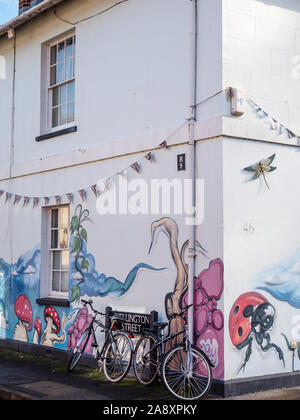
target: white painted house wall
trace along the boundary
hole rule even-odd
[[[76,25],[76,120],[78,132],[36,143],[35,137],[43,134],[40,118],[41,98],[42,44],[69,30],[71,25],[59,21],[50,10],[16,30],[16,81],[13,165],[9,168],[11,132],[11,107],[6,99],[12,97],[12,66],[13,42],[0,39],[0,52],[7,60],[8,79],[0,82],[2,111],[0,115],[1,139],[7,155],[0,158],[0,188],[19,194],[32,196],[49,196],[75,191],[114,174],[154,149],[154,162],[143,161],[139,178],[150,183],[152,178],[183,179],[187,173],[177,171],[177,154],[187,152],[188,126],[186,119],[190,117],[191,93],[191,55],[192,3],[188,0],[133,0],[102,15]],[[129,292],[120,298],[109,296],[95,299],[95,306],[102,311],[108,304],[115,309],[142,312],[158,311],[160,319],[165,319],[165,296],[174,290],[177,273],[171,254],[169,237],[161,233],[148,256],[152,223],[165,215],[101,216],[97,213],[94,195],[89,191],[87,203],[82,203],[78,193],[70,210],[71,217],[78,203],[89,209],[91,221],[85,226],[88,233],[87,252],[94,256],[96,271],[124,282],[126,276],[137,263],[143,262],[157,268],[167,268],[159,273],[142,269]],[[208,268],[211,261],[223,258],[222,225],[222,142],[216,136],[221,127],[222,103],[216,98],[214,107],[208,102],[198,108],[197,138],[214,138],[197,146],[197,172],[199,178],[204,179],[205,193],[205,221],[197,230],[197,239],[207,251],[207,256],[198,256],[196,262],[196,275]],[[220,0],[209,2],[201,0],[199,4],[198,93],[199,102],[222,89],[221,55],[222,13]],[[7,205],[2,196],[0,233],[3,240],[0,253],[5,262],[16,264],[18,258],[41,244],[44,240],[41,204],[37,208]],[[112,1],[74,1],[63,4],[56,9],[58,15],[72,22],[90,16],[111,5]],[[211,350],[217,362],[219,379],[223,378],[223,344],[212,340],[209,329],[205,344],[214,346]],[[178,247],[179,251],[189,236],[183,215],[170,215],[179,228]],[[48,268],[42,265],[40,276],[40,294],[44,294],[43,280]],[[168,137],[168,151],[157,150],[157,146]],[[43,317],[42,309],[35,305],[32,295],[34,316]],[[10,337],[8,331],[0,329],[2,337]],[[218,309],[223,311],[223,300],[219,299]],[[129,171],[129,180],[137,176],[133,171]],[[32,274],[28,281],[33,283],[36,275]],[[9,321],[13,324],[16,318],[11,314]],[[217,24],[213,27],[209,23],[212,18]],[[9,170],[14,178],[9,181]],[[55,346],[66,348],[66,343]]]
[[[279,373],[284,374],[292,371],[292,353],[288,350],[283,334],[290,339],[297,339],[297,317],[300,310],[268,291],[256,289],[267,282],[280,283],[296,281],[296,286],[289,291],[293,297],[298,295],[297,281],[298,271],[296,267],[299,231],[297,214],[299,213],[298,184],[299,153],[296,139],[289,139],[286,132],[271,131],[271,119],[261,117],[248,101],[245,115],[239,118],[231,118],[229,105],[223,127],[225,136],[223,145],[224,159],[224,250],[225,272],[225,315],[228,331],[225,335],[225,380]],[[300,6],[298,1],[262,0],[225,0],[223,12],[223,85],[241,88],[247,97],[263,108],[269,115],[299,135],[300,131],[299,115],[300,111],[300,80],[295,77],[295,65],[299,52]],[[230,312],[236,299],[244,293],[255,291],[262,294],[276,309],[273,329],[269,331],[270,341],[280,347],[284,353],[285,368],[274,348],[263,353],[255,339],[251,357],[244,371],[238,371],[243,364],[247,348],[238,351],[232,344],[229,333]],[[248,182],[249,176],[242,169],[276,153],[273,164],[278,170],[266,175],[270,190],[266,186],[262,178]],[[299,361],[296,356],[296,369],[299,369]]]
[[[77,25],[76,117],[77,133],[36,143],[34,138],[42,134],[40,122],[41,44],[72,28],[69,24],[59,21],[50,10],[17,30],[15,121],[13,164],[11,172],[14,179],[8,183],[10,155],[13,41],[0,39],[0,52],[7,60],[7,80],[0,80],[0,125],[1,129],[0,188],[32,196],[63,194],[94,183],[100,178],[110,176],[154,148],[155,162],[143,162],[141,179],[185,177],[175,169],[177,153],[187,152],[188,126],[172,134],[190,115],[191,61],[191,0],[131,0],[109,12]],[[196,261],[196,276],[208,268],[210,262],[219,259],[224,261],[225,292],[218,304],[225,321],[225,380],[259,375],[290,372],[290,356],[281,333],[290,336],[292,316],[298,313],[296,309],[264,292],[277,311],[271,340],[284,350],[286,365],[285,370],[274,349],[264,353],[254,343],[252,356],[243,373],[237,374],[247,350],[236,350],[230,340],[228,326],[230,311],[235,299],[243,293],[255,290],[257,277],[260,273],[295,254],[298,228],[291,220],[297,220],[298,200],[290,191],[296,191],[298,156],[295,140],[271,131],[269,123],[260,119],[248,103],[245,116],[231,118],[229,97],[224,92],[198,106],[196,127],[197,149],[197,177],[205,180],[205,219],[197,231],[197,239],[207,251],[207,257],[198,255]],[[246,95],[291,129],[300,131],[297,117],[300,106],[298,97],[300,81],[292,78],[292,58],[299,53],[300,25],[299,6],[296,0],[199,0],[198,73],[197,101],[200,102],[230,86],[242,88]],[[93,221],[88,226],[88,252],[94,254],[97,272],[123,280],[136,263],[143,262],[169,270],[158,272],[142,271],[129,292],[120,299],[97,298],[97,307],[111,306],[141,312],[157,309],[161,318],[165,317],[164,298],[174,287],[176,271],[167,236],[161,234],[156,245],[148,256],[151,237],[151,223],[163,215],[117,216],[99,216],[95,207],[95,200],[90,192],[87,204]],[[19,256],[41,242],[41,210],[16,206],[10,212],[2,197],[0,234],[3,240],[0,256],[6,261],[16,262]],[[112,1],[73,1],[71,8],[67,2],[57,8],[58,15],[73,22],[91,15],[111,5]],[[276,152],[274,164],[278,169],[267,176],[270,192],[260,180],[247,183],[242,169]],[[173,216],[179,228],[179,250],[189,235],[182,216]],[[155,149],[167,137],[170,147],[167,151]],[[255,228],[253,235],[243,231],[246,222]],[[70,214],[81,200],[77,197]],[[217,379],[224,379],[220,369]],[[222,351],[218,360],[222,365]]]

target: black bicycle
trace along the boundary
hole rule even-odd
[[[125,320],[120,316],[114,315],[110,317],[111,326],[109,328],[99,320],[95,318],[106,315],[94,309],[92,300],[87,301],[81,300],[84,306],[89,305],[94,313],[93,320],[78,341],[69,361],[68,368],[69,372],[73,370],[78,363],[87,346],[92,335],[93,338],[92,348],[96,348],[95,357],[98,361],[98,365],[103,371],[108,381],[116,383],[121,381],[127,374],[131,364],[134,348],[133,343],[126,333],[118,330],[121,329],[121,324]],[[101,350],[99,350],[95,332],[98,327],[102,328],[102,332],[106,332],[105,340]]]
[[[196,400],[202,397],[209,392],[212,381],[212,367],[214,367],[206,355],[199,349],[190,343],[188,327],[186,324],[183,329],[176,333],[164,336],[164,329],[168,326],[170,331],[170,326],[172,319],[179,317],[184,318],[184,315],[191,305],[184,307],[180,314],[173,314],[170,318],[169,322],[156,322],[152,325],[156,328],[157,334],[153,330],[145,329],[143,334],[135,347],[135,351],[133,361],[134,372],[137,379],[140,383],[147,386],[153,383],[158,377],[162,378],[164,384],[169,392],[178,399],[187,400]],[[166,342],[171,340],[182,335],[182,342],[173,347],[165,354]]]

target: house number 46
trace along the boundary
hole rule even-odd
[[[255,229],[252,225],[247,222],[244,225],[243,230],[246,232],[244,233],[248,233],[253,234],[255,230]]]

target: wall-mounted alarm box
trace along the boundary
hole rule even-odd
[[[237,116],[242,116],[246,111],[246,99],[244,93],[241,89],[235,88],[231,88],[231,111],[232,115]]]

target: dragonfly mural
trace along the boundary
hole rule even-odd
[[[271,172],[277,169],[277,167],[271,166],[275,158],[276,154],[273,154],[273,155],[267,158],[262,160],[255,164],[248,167],[244,168],[244,171],[250,172],[254,173],[252,178],[250,179],[253,180],[257,179],[261,176],[263,176],[264,181],[268,189],[270,189],[268,184],[266,180],[265,173],[267,172]]]

